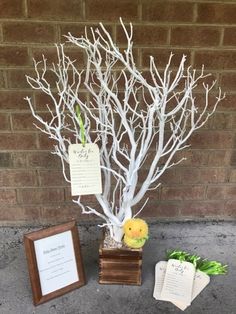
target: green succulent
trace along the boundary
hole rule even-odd
[[[204,259],[197,255],[192,255],[184,251],[178,250],[171,250],[166,253],[167,260],[172,259],[177,259],[177,260],[189,262],[193,264],[197,270],[199,270],[209,275],[217,275],[226,274],[227,272],[227,265],[223,265],[219,262],[215,261],[209,261],[208,259]]]

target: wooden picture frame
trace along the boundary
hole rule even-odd
[[[73,219],[73,221],[26,234],[24,236],[24,242],[33,297],[34,306],[40,304],[62,295],[72,290],[85,285],[85,278],[83,264],[81,255],[79,237],[76,223]],[[54,290],[53,286],[58,287]]]

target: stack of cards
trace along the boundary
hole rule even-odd
[[[206,274],[200,271],[196,270],[193,264],[188,262],[171,259],[167,262],[163,261],[158,262],[155,267],[155,284],[154,289],[153,296],[156,300],[169,301],[171,302],[179,308],[184,311],[191,303],[196,297],[208,284],[211,278]]]

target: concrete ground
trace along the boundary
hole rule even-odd
[[[143,264],[143,286],[98,285],[98,257],[99,231],[96,226],[79,226],[83,258],[87,281],[86,285],[63,296],[36,307],[32,303],[32,297],[24,249],[22,241],[23,234],[36,229],[24,228],[0,228],[0,314],[29,314],[33,313],[42,314],[110,314],[117,313],[122,314],[183,313],[169,302],[158,302],[152,297],[154,281],[154,267],[157,262],[164,259],[166,249],[178,248],[201,255],[210,259],[217,260],[229,265],[229,271],[228,275],[212,277],[210,283],[202,293],[195,299],[190,307],[184,312],[195,314],[236,314],[236,222],[164,222],[150,225],[150,239],[145,246]]]

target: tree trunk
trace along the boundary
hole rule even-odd
[[[121,243],[122,241],[122,240],[124,233],[122,225],[121,227],[117,226],[113,226],[113,238],[116,242]]]

